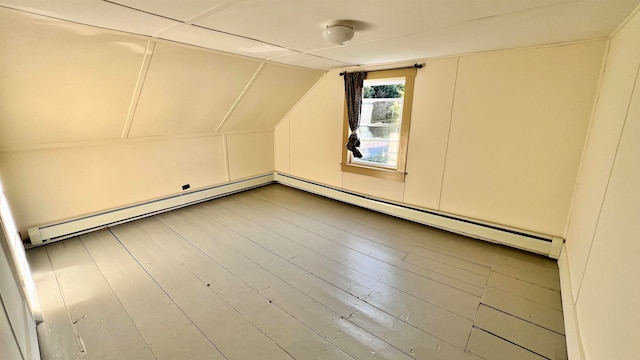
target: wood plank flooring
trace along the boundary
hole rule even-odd
[[[449,233],[319,197],[279,185],[271,185],[29,250],[28,254],[46,321],[37,327],[43,359],[481,359],[567,359],[557,265],[550,259]]]

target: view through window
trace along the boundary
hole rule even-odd
[[[363,96],[359,134],[361,142],[360,150],[363,154],[363,158],[353,158],[351,162],[369,165],[376,165],[388,167],[395,169],[397,167],[405,86],[405,78],[395,78],[391,79],[364,80]]]

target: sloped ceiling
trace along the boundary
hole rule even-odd
[[[242,132],[269,132],[325,72],[276,63],[98,28],[0,7],[0,152],[49,146],[62,146],[128,139],[206,136]]]
[[[132,124],[130,135],[135,137],[154,136],[175,134],[210,133],[215,132],[260,66],[259,62],[250,59],[233,57],[206,52],[191,48],[178,47],[165,43],[158,43],[155,47],[152,61],[147,72],[145,83],[142,89],[136,110],[135,120]]]
[[[334,0],[190,0],[58,0],[54,1],[32,0],[0,0],[0,5],[84,24],[176,41],[265,60],[324,70],[354,65],[387,63],[455,54],[600,38],[610,35],[640,2],[636,0],[412,0],[395,1],[383,0],[356,1]],[[323,40],[321,33],[326,24],[335,20],[350,20],[356,31],[356,37],[347,45],[336,46]]]

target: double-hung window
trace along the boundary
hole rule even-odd
[[[368,72],[363,85],[359,128],[355,130],[360,140],[360,145],[358,149],[363,156],[359,158],[354,156],[352,152],[343,147],[342,171],[377,177],[397,181],[404,181],[407,147],[411,116],[411,110],[416,69],[412,68]],[[345,119],[344,138],[345,144],[352,132],[349,125],[347,112],[345,106]]]

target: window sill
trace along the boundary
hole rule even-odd
[[[374,167],[352,164],[348,164],[342,163],[341,168],[342,172],[346,172],[378,178],[391,181],[404,182],[406,173],[397,170]]]

